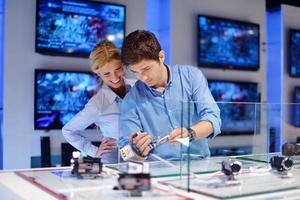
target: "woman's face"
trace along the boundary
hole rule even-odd
[[[121,87],[125,85],[124,82],[123,75],[124,77],[124,70],[122,64],[120,60],[111,60],[113,61],[109,62],[102,67],[98,70],[97,74],[103,81],[103,82],[111,88],[116,89]]]

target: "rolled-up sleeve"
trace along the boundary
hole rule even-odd
[[[203,121],[205,120],[211,122],[211,123],[213,127],[213,133],[208,136],[208,138],[212,138],[221,133],[221,125],[220,110],[213,97],[208,87],[208,84],[206,79],[200,70],[196,68],[192,67],[189,75],[190,75],[192,86],[192,98],[196,106],[198,116],[201,117],[199,121]]]
[[[89,155],[90,156],[95,157],[98,147],[95,146],[84,136],[83,131],[84,130],[90,125],[94,123],[98,116],[97,109],[91,104],[93,103],[88,103],[82,111],[81,111],[72,118],[62,129],[62,133],[67,142],[68,142],[73,146],[79,150]]]

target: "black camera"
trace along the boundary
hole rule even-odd
[[[147,191],[151,189],[151,181],[150,174],[148,173],[137,173],[133,174],[123,173],[124,174],[119,174],[119,176],[118,180],[120,188],[124,190],[128,190],[129,191],[131,196],[142,196],[142,191]]]
[[[101,160],[100,158],[84,157],[80,157],[80,152],[73,152],[73,157],[71,160],[71,165],[72,169],[71,173],[75,175],[77,175],[83,178],[96,178],[102,171],[102,165]]]
[[[293,165],[293,160],[291,158],[283,156],[273,156],[270,160],[270,164],[272,169],[277,171],[279,172],[283,172],[287,171],[291,169]]]
[[[230,160],[232,159],[228,159],[223,161],[222,162],[222,169],[221,171],[227,176],[232,176],[236,174],[238,174],[238,173],[240,170],[242,166],[242,163],[238,161]]]

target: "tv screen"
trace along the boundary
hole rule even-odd
[[[260,102],[260,96],[258,90],[257,83],[245,82],[237,82],[214,80],[209,80],[208,85],[211,92],[221,111],[222,129],[221,127],[222,135],[237,135],[254,134],[256,130],[258,130],[260,115],[259,113],[260,107],[256,102]]]
[[[290,36],[289,41],[290,39],[289,46],[289,72],[291,76],[296,77],[300,77],[300,30],[290,30]]]
[[[201,67],[224,68],[247,70],[255,70],[259,69],[259,55],[260,51],[259,44],[259,25],[257,24],[221,18],[199,15],[198,18],[198,65]]]
[[[296,87],[294,91],[293,98],[293,102],[298,104],[296,104],[291,107],[293,107],[292,112],[293,112],[292,117],[292,124],[297,127],[300,127],[300,87]]]
[[[35,129],[44,129],[48,130],[53,129],[60,129],[76,114],[83,109],[85,105],[88,101],[95,93],[97,89],[98,83],[96,76],[89,72],[67,71],[44,70],[36,69],[35,72],[35,100],[34,109],[35,107],[34,125]]]
[[[37,0],[36,13],[36,38],[35,49],[37,53],[52,55],[66,55],[73,56],[88,57],[91,51],[98,42],[106,39],[112,41],[120,50],[125,34],[125,6],[116,4],[106,3],[101,3],[96,1],[78,0]]]

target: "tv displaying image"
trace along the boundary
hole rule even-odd
[[[290,30],[289,41],[289,72],[292,77],[300,77],[300,30]]]
[[[91,51],[95,46],[96,44],[105,39],[110,40],[120,49],[125,35],[125,6],[123,5],[84,0],[37,0],[36,13],[36,36],[35,51],[42,54],[53,55],[88,57]]]
[[[95,93],[97,89],[98,85],[98,81],[96,76],[89,72],[69,71],[43,70],[37,69],[35,71],[35,101],[34,106],[35,110],[34,121],[34,125],[35,129],[44,129],[48,130],[53,129],[60,129],[76,114],[83,109],[85,105],[88,101]]]
[[[293,102],[296,103],[297,103],[292,106],[292,124],[297,127],[300,127],[300,87],[296,87],[294,90],[293,98]]]
[[[259,25],[257,24],[240,21],[201,15],[198,16],[198,66],[203,67],[248,70],[258,70],[260,61],[259,32]]]
[[[209,80],[208,85],[211,92],[220,109],[221,113],[222,127],[221,129],[222,135],[244,135],[249,134],[253,135],[258,129],[260,118],[260,106],[256,103],[260,101],[260,96],[258,90],[257,83],[245,82],[239,82],[215,80]]]

